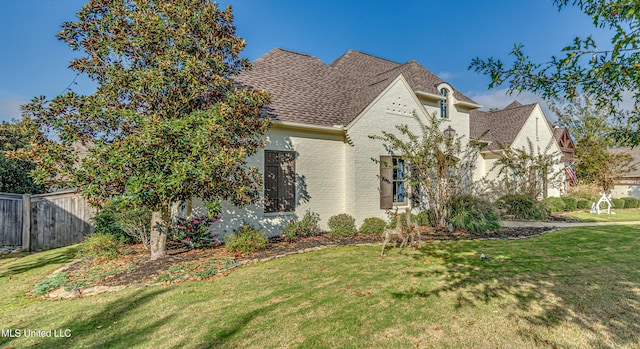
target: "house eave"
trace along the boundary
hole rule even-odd
[[[467,109],[477,109],[482,108],[482,105],[481,105],[474,103],[463,101],[457,101],[453,104],[457,107]]]
[[[479,139],[469,139],[469,144],[476,145],[484,147],[488,146],[493,143],[490,141]]]
[[[317,125],[301,123],[287,121],[274,120],[272,123],[272,127],[277,128],[284,129],[297,130],[310,131],[322,133],[333,134],[344,134],[345,130],[344,126],[340,125],[328,126]]]
[[[426,100],[437,101],[446,100],[446,97],[440,94],[436,94],[422,91],[415,91],[415,94],[420,98]],[[471,110],[472,109],[477,109],[482,108],[482,105],[477,104],[471,102],[456,100],[454,95],[454,100],[453,105],[459,108]]]
[[[439,94],[435,94],[427,92],[421,91],[415,91],[415,93],[417,96],[427,100],[434,100],[438,101],[440,100],[444,100],[447,98],[444,96]]]
[[[496,149],[492,149],[482,150],[481,149],[480,154],[492,154],[497,155],[503,153],[505,150],[505,148],[500,148]]]

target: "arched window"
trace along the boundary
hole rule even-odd
[[[441,100],[440,101],[440,117],[444,119],[448,118],[447,110],[448,102],[448,95],[449,91],[445,88],[440,88],[440,92],[445,98]]]

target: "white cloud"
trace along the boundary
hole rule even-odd
[[[443,71],[436,74],[437,76],[438,77],[444,81],[448,81],[455,77],[457,75],[453,73],[447,71]]]
[[[473,91],[464,94],[484,107],[480,110],[488,110],[492,108],[502,109],[511,103],[516,100],[523,104],[539,103],[545,115],[551,122],[555,122],[557,118],[556,114],[549,109],[546,102],[539,96],[533,93],[525,91],[518,94],[516,93],[509,95],[507,88],[503,89],[497,89],[479,92]]]
[[[2,96],[0,99],[0,121],[10,121],[15,118],[15,119],[19,119],[21,115],[20,108],[21,105],[28,103],[28,99],[18,96]]]

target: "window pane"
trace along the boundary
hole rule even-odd
[[[405,197],[404,182],[397,182],[397,198],[396,202],[399,202],[404,203],[405,201]]]
[[[398,175],[397,180],[403,180],[405,176],[405,161],[402,159],[398,159]]]
[[[440,91],[440,92],[445,98],[445,99],[440,101],[440,117],[443,118],[447,118],[447,112],[448,94],[448,90],[447,90],[443,88]]]
[[[393,158],[392,162],[393,166],[393,196],[394,202],[399,203],[404,203],[406,198],[405,185],[405,179],[406,171],[405,160],[401,158]]]

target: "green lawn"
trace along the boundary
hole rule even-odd
[[[137,288],[75,300],[47,301],[27,297],[27,292],[42,278],[73,257],[73,247],[31,255],[0,258],[0,329],[61,330],[68,338],[0,337],[0,347],[143,348],[271,348],[279,347],[334,348],[637,348],[640,341],[640,226],[610,226],[562,230],[529,240],[489,241],[426,244],[418,251],[392,249],[381,259],[379,247],[347,247],[297,255],[241,268],[224,277],[199,282]],[[484,252],[490,259],[479,258]]]
[[[598,214],[594,214],[587,211],[576,211],[568,213],[567,216],[579,219],[584,222],[619,222],[640,221],[640,209],[626,209],[620,210],[612,209],[611,212],[616,214],[606,214],[606,210],[601,211],[605,213]]]

